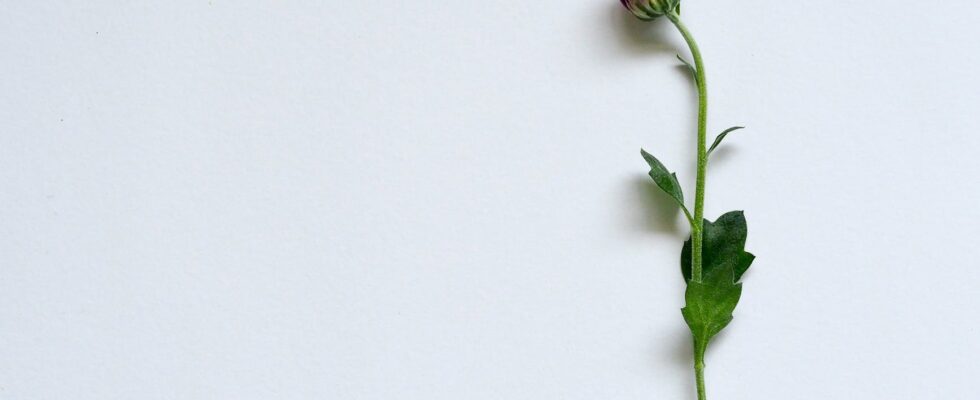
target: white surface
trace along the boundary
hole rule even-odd
[[[684,226],[648,181],[638,150],[642,145],[677,170],[692,198],[695,94],[674,57],[683,43],[663,20],[650,26],[629,18],[615,0],[555,2],[268,2],[215,0],[155,2],[8,1],[0,4],[0,383],[2,399],[693,399],[687,332],[679,313],[683,289],[677,262]],[[712,399],[976,399],[980,282],[977,260],[980,78],[976,43],[980,7],[973,1],[807,2],[745,0],[689,1],[684,13],[708,60],[712,132],[741,123],[750,128],[730,137],[709,178],[708,216],[745,208],[750,226],[749,249],[758,255],[734,322],[709,353],[708,385]]]

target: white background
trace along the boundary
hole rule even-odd
[[[695,94],[674,53],[689,54],[666,20],[645,24],[626,14],[615,0],[445,2],[317,1],[6,1],[0,9],[0,399],[473,399],[694,399],[688,333],[679,313],[683,289],[677,259],[686,228],[667,198],[652,186],[638,152],[642,145],[678,172],[692,198]],[[978,182],[980,142],[980,7],[974,2],[685,0],[684,17],[703,47],[711,96],[711,132],[745,124],[718,153],[709,177],[707,216],[744,208],[750,225],[748,250],[758,254],[734,322],[709,351],[707,380],[712,399],[976,399],[980,293]]]

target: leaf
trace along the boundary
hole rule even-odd
[[[741,129],[745,128],[737,125],[736,127],[732,127],[724,131],[717,136],[713,143],[707,151],[707,155],[709,155],[718,147],[728,134],[732,132]]]
[[[651,168],[649,174],[656,184],[662,190],[675,200],[679,206],[687,212],[684,202],[682,190],[675,173],[671,173],[660,161],[646,151],[641,149],[641,154]]]
[[[697,82],[697,71],[695,67],[678,54],[677,56],[676,54],[677,59],[681,61],[689,70],[692,75],[693,79],[694,77],[695,82]]]
[[[747,227],[743,212],[733,211],[723,215],[714,222],[704,220],[704,234],[701,282],[691,281],[691,259],[692,247],[691,240],[687,241],[682,250],[681,262],[682,272],[688,285],[685,295],[686,305],[681,311],[701,352],[710,340],[733,320],[732,314],[740,299],[743,285],[738,282],[754,260],[754,256],[743,249],[747,235]]]
[[[734,283],[731,279],[731,275],[717,274],[715,281],[693,282],[689,283],[685,294],[686,306],[682,309],[682,313],[696,341],[706,347],[709,340],[726,327],[733,319],[733,312],[740,298],[743,285]]]
[[[732,211],[721,216],[714,223],[705,219],[703,227],[702,276],[706,281],[708,276],[720,271],[730,268],[733,274],[733,282],[738,282],[754,260],[755,256],[744,250],[747,234],[747,226],[743,211]],[[681,268],[685,281],[691,281],[691,268],[692,242],[689,238],[684,244],[681,255]]]

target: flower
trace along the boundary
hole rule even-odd
[[[620,0],[623,6],[637,17],[642,20],[648,21],[669,13],[674,12],[678,9],[680,0]]]

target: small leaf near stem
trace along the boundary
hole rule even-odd
[[[733,132],[737,130],[744,129],[744,127],[740,126],[735,126],[727,129],[718,135],[713,143],[710,147],[707,152],[708,156],[719,146],[729,133]]]
[[[691,64],[681,56],[679,54],[675,56],[677,57],[677,59],[683,63],[688,69],[696,83],[698,78],[697,69]]]
[[[681,208],[689,222],[693,224],[693,218],[684,203],[684,199],[682,189],[678,181],[675,173],[671,172],[654,156],[642,149],[641,154],[650,167],[649,175],[654,181],[660,189],[670,196]]]

